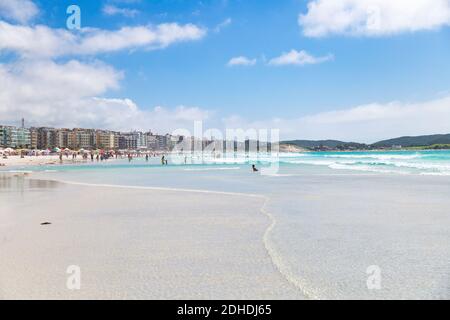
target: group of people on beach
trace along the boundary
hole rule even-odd
[[[134,157],[140,157],[145,156],[145,160],[148,161],[151,156],[155,157],[158,155],[155,153],[133,153],[111,152],[113,151],[108,152],[100,151],[101,152],[89,151],[66,151],[68,150],[59,152],[59,159],[62,163],[64,157],[68,159],[70,156],[74,162],[80,155],[84,161],[89,159],[93,162],[94,160],[99,161],[105,161],[112,158],[119,159],[123,159],[125,155],[130,163]],[[168,164],[166,159],[164,164]]]
[[[118,151],[86,151],[82,150],[78,151],[72,151],[65,149],[67,150],[62,150],[58,153],[60,162],[63,163],[64,155],[67,159],[71,156],[72,161],[76,161],[79,155],[82,157],[83,161],[87,161],[90,157],[91,162],[98,161],[105,161],[111,158],[119,159],[123,159],[126,154],[127,158],[130,163],[134,157],[145,157],[145,161],[148,162],[151,156],[155,157],[158,156],[158,153],[142,153],[138,152],[132,153],[131,152],[125,153]],[[165,153],[159,153],[161,156],[161,165],[168,165],[168,161]],[[252,172],[257,172],[259,171],[254,163],[251,167]],[[188,162],[187,156],[184,156],[184,163],[187,164]],[[4,158],[7,158],[6,154],[2,154]],[[33,154],[36,156],[38,154]]]

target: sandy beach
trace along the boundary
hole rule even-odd
[[[300,155],[281,165],[279,173],[266,176],[252,173],[248,164],[161,165],[140,159],[106,162],[91,165],[27,166],[27,170],[5,169],[0,175],[0,299],[27,299],[267,299],[449,299],[450,217],[448,213],[450,186],[445,164],[440,160],[428,160],[429,153],[421,155],[385,154],[374,154],[383,162],[397,161],[399,173],[369,167],[358,158],[356,170],[336,165],[350,160],[338,157],[332,162],[326,153],[319,160]],[[66,288],[68,266],[78,266],[81,271],[81,287],[79,291]],[[375,289],[367,287],[372,268],[379,269],[381,284]],[[412,166],[421,170],[406,172]],[[350,154],[346,157],[368,157]],[[302,163],[314,161],[315,165]]]
[[[60,160],[58,155],[50,155],[30,156],[26,156],[22,158],[18,155],[12,155],[14,156],[9,156],[5,159],[0,157],[0,166],[12,167],[17,166],[32,166],[55,165],[64,164],[83,163],[87,163],[87,160],[83,160],[80,156],[76,159],[72,159],[72,156],[68,157],[64,156],[62,162]]]
[[[261,240],[271,221],[261,213],[262,199],[258,198],[225,194],[178,191],[141,190],[122,188],[94,187],[64,184],[50,181],[29,179],[22,175],[6,175],[0,181],[2,209],[0,215],[1,238],[0,243],[0,299],[256,299],[301,299],[305,297],[277,271]],[[66,269],[72,265],[80,266],[83,283],[80,290],[68,290],[66,286],[67,276]],[[51,225],[40,225],[49,221]]]

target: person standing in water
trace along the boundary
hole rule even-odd
[[[146,162],[148,162],[149,158],[149,156],[147,153],[145,157]]]
[[[163,165],[167,164],[166,163],[165,156],[163,155],[161,159],[162,166]]]
[[[252,166],[252,171],[254,172],[258,172],[258,170],[254,164]]]

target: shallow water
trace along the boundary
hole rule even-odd
[[[223,163],[216,163],[218,159],[203,159],[204,163],[160,166],[156,158],[149,163],[137,158],[131,163],[120,161],[87,166],[83,165],[30,168],[36,178],[92,184],[205,190],[259,195],[268,199],[265,209],[273,219],[274,223],[267,240],[276,265],[288,284],[313,298],[326,299],[356,298],[371,299],[417,298],[432,299],[450,299],[450,179],[450,152],[444,151],[420,152],[354,152],[291,154],[281,156],[279,172],[269,175],[252,174],[249,164],[256,163],[259,168],[269,165],[274,159],[229,158]],[[380,272],[380,289],[368,289],[367,282],[370,276],[367,272],[370,266],[376,266]]]

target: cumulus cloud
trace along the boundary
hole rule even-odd
[[[450,24],[450,0],[394,0],[313,0],[308,3],[308,8],[306,14],[300,14],[298,21],[305,35],[311,37],[321,37],[333,34],[338,34],[364,36],[382,36],[415,31],[436,29]]]
[[[251,59],[244,56],[237,56],[239,57],[235,57],[231,58],[227,64],[229,66],[252,66],[256,64],[256,59]]]
[[[174,43],[181,42],[199,40],[205,36],[206,30],[195,25],[191,24],[182,25],[175,23],[165,23],[154,26],[148,26],[126,27],[114,31],[98,29],[83,29],[81,33],[76,34],[64,29],[53,29],[43,25],[31,26],[22,26],[10,24],[0,20],[0,51],[8,51],[15,52],[24,57],[55,57],[67,55],[93,55],[101,53],[130,49],[142,48],[147,49],[157,49],[164,48]]]
[[[84,64],[74,60],[63,64],[57,64],[51,61],[21,61],[16,63],[7,65],[0,65],[0,112],[0,118],[4,121],[11,122],[21,115],[25,116],[33,121],[51,124],[64,120],[69,121],[72,116],[79,117],[77,103],[86,98],[104,93],[108,90],[117,88],[122,75],[114,69],[99,62],[92,64]]]
[[[392,102],[383,104],[375,103],[353,107],[346,109],[322,113],[291,119],[275,118],[268,120],[255,121],[249,122],[237,116],[224,118],[225,126],[247,128],[279,128],[282,139],[337,139],[346,141],[367,142],[373,142],[389,138],[407,135],[416,135],[442,133],[450,133],[450,96],[442,98],[423,102],[410,103]]]
[[[126,8],[121,8],[114,5],[106,5],[102,8],[102,12],[106,15],[111,16],[120,15],[126,17],[135,17],[138,13],[139,15],[139,10]]]
[[[271,59],[268,64],[276,66],[289,65],[298,65],[300,66],[308,64],[317,64],[325,62],[334,59],[333,55],[330,54],[326,56],[318,57],[311,55],[304,50],[300,51],[295,50],[291,50],[290,52],[284,53],[278,57]]]
[[[174,108],[170,108],[159,106],[149,109],[140,108],[136,103],[129,99],[119,99],[97,98],[95,97],[83,102],[85,103],[81,108],[93,111],[93,117],[84,117],[76,122],[81,123],[86,127],[105,128],[122,131],[140,130],[144,131],[149,130],[160,133],[170,133],[180,128],[192,131],[194,121],[205,121],[209,119],[210,111],[205,110],[195,107],[178,106]]]
[[[123,73],[100,61],[92,59],[98,54],[123,50],[145,49],[161,49],[179,42],[199,40],[205,36],[207,30],[192,24],[164,23],[156,25],[137,26],[131,27],[125,26],[117,30],[109,30],[85,28],[75,33],[65,29],[56,29],[43,25],[22,25],[0,20],[0,53],[15,53],[7,63],[0,63],[0,118],[4,124],[14,124],[22,117],[26,118],[29,125],[41,126],[103,128],[112,130],[149,129],[164,131],[186,126],[197,120],[206,120],[211,112],[195,107],[180,106],[173,109],[161,107],[150,109],[141,108],[129,98],[106,98],[120,87]],[[0,13],[5,14],[4,8],[13,8],[8,0],[0,0]],[[118,11],[118,7],[106,9],[109,14],[128,14],[132,12]],[[89,55],[87,62],[81,62],[76,59]],[[27,5],[28,0],[13,0]]]
[[[39,12],[38,7],[30,0],[0,0],[0,16],[20,23],[26,23],[36,16]]]
[[[295,118],[275,118],[257,121],[249,121],[238,116],[233,116],[219,120],[214,112],[197,107],[179,106],[175,108],[168,108],[160,106],[150,109],[139,106],[131,99],[123,98],[105,98],[119,88],[123,76],[121,72],[101,62],[84,63],[74,60],[63,63],[58,63],[48,60],[22,60],[16,63],[0,64],[0,118],[4,124],[15,124],[24,116],[28,124],[42,126],[101,128],[116,130],[153,130],[161,133],[170,132],[181,127],[192,131],[193,122],[199,120],[206,121],[205,128],[212,126],[220,128],[264,129],[279,128],[282,139],[325,139],[329,138],[361,142],[372,142],[397,136],[442,133],[450,132],[450,96],[429,101],[410,103],[399,102],[381,103],[372,103],[340,110],[319,113]]]
[[[107,93],[111,92],[118,88],[123,74],[100,62],[88,64],[73,60],[62,64],[58,64],[52,61],[38,61],[34,60],[17,63],[0,65],[0,119],[5,123],[16,123],[22,117],[26,118],[28,124],[39,126],[101,128],[115,130],[128,130],[133,129],[146,130],[151,129],[160,132],[172,131],[177,128],[189,128],[195,120],[205,120],[209,118],[211,112],[195,107],[180,106],[173,109],[158,107],[149,110],[140,107],[130,99],[114,99],[102,97]]]

